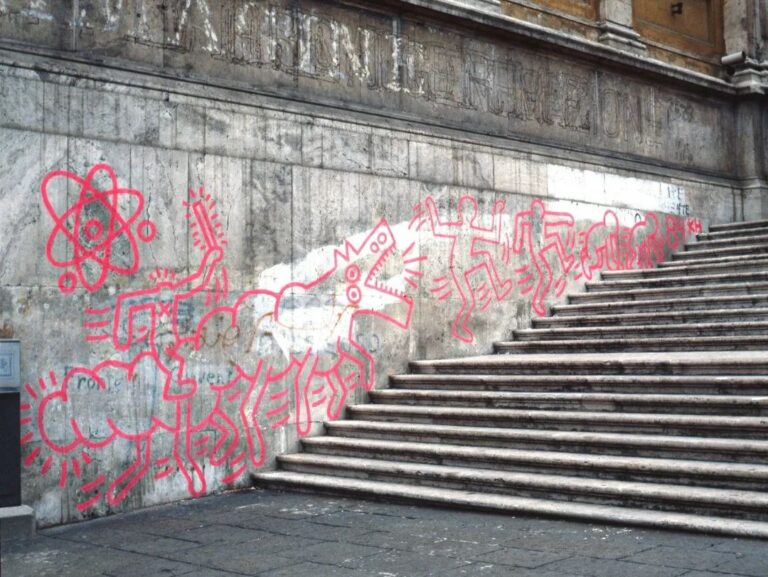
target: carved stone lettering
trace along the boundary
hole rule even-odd
[[[89,32],[81,35],[77,49],[99,56],[100,47],[109,47],[107,56],[116,54],[120,43],[136,43],[170,52],[166,72],[198,73],[208,81],[248,78],[253,86],[271,86],[283,72],[288,87],[293,76],[307,79],[301,85],[301,96],[311,98],[315,87],[323,97],[335,97],[331,84],[338,84],[338,98],[421,115],[426,112],[442,122],[467,121],[467,113],[477,112],[477,124],[489,132],[524,133],[538,137],[584,143],[584,134],[591,134],[590,145],[718,169],[730,162],[716,152],[691,148],[690,138],[694,124],[711,140],[723,140],[735,124],[727,121],[728,107],[689,98],[667,89],[522,48],[483,39],[452,29],[412,22],[400,15],[321,3],[266,0],[83,0],[83,9],[76,25]],[[45,21],[59,28],[59,38],[71,38],[71,11],[63,1],[53,13],[47,0],[0,0],[0,36],[44,45],[49,40],[15,25],[19,19]],[[157,63],[157,57],[140,50],[141,57]],[[221,65],[210,66],[209,58],[215,58]],[[173,58],[175,52],[190,57]],[[451,115],[452,108],[463,114]]]

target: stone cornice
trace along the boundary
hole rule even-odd
[[[465,26],[478,26],[490,31],[501,32],[508,39],[547,48],[553,52],[570,56],[588,62],[597,62],[625,72],[654,78],[679,85],[688,89],[732,96],[748,94],[765,94],[765,88],[756,84],[749,90],[739,89],[728,81],[602,44],[523,21],[484,9],[452,0],[387,0],[387,4],[400,6],[405,10],[440,18],[453,20]],[[369,5],[371,2],[346,2],[344,3]]]

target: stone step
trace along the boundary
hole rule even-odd
[[[731,296],[759,294],[768,294],[768,282],[749,283],[744,281],[735,283],[723,283],[681,287],[641,288],[596,291],[568,294],[568,300],[569,304],[600,303],[616,301],[645,301],[649,300],[691,298],[709,296]]]
[[[629,507],[650,507],[657,510],[768,521],[768,495],[762,492],[703,487],[683,487],[671,484],[637,482],[607,479],[595,479],[573,476],[507,471],[494,471],[488,469],[429,464],[318,454],[294,454],[277,457],[281,468],[291,472],[398,483],[460,490],[481,491],[512,496]]]
[[[768,307],[764,308],[704,309],[700,310],[653,312],[601,314],[580,314],[532,318],[532,325],[536,328],[567,327],[624,326],[659,324],[742,323],[752,321],[762,322],[768,320]]]
[[[672,276],[682,276],[693,275],[734,273],[763,271],[768,270],[768,257],[757,258],[750,256],[744,257],[728,257],[717,262],[679,261],[668,261],[659,263],[657,268],[650,268],[626,270],[601,271],[601,280],[612,280],[658,278]]]
[[[764,234],[768,234],[768,225],[759,225],[751,228],[736,229],[732,230],[711,231],[697,234],[696,238],[700,241],[705,241],[721,239],[728,239],[732,238],[737,239],[742,237],[758,235]]]
[[[548,341],[604,339],[658,338],[677,339],[695,337],[703,337],[768,336],[768,321],[763,322],[701,323],[677,324],[657,324],[626,326],[575,327],[539,329],[521,329],[513,331],[513,341]]]
[[[753,233],[744,235],[719,238],[703,239],[698,236],[698,242],[685,244],[685,251],[707,250],[713,248],[731,246],[757,244],[764,243],[768,243],[768,228],[765,229],[759,230],[757,234]]]
[[[552,314],[560,316],[594,314],[609,314],[614,311],[623,313],[636,312],[655,312],[674,311],[681,313],[694,310],[702,310],[713,309],[718,310],[735,308],[740,309],[751,307],[768,307],[768,293],[763,292],[754,294],[740,295],[727,295],[679,298],[663,300],[623,300],[619,301],[573,304],[560,304],[551,306]]]
[[[524,428],[539,428],[570,431],[584,431],[617,433],[622,432],[690,436],[713,436],[722,438],[765,439],[768,432],[768,419],[764,417],[742,416],[652,413],[626,413],[599,411],[535,410],[502,409],[400,405],[365,404],[348,407],[349,418],[356,420],[438,424],[443,425]]]
[[[768,253],[768,243],[761,243],[757,244],[745,244],[716,248],[704,248],[697,250],[686,250],[672,253],[670,256],[673,261],[706,260],[709,262],[728,257],[754,255],[764,255]]]
[[[700,254],[695,258],[687,260],[683,259],[676,260],[674,259],[658,263],[658,268],[662,269],[675,268],[683,266],[692,269],[695,267],[712,270],[716,266],[722,266],[727,267],[735,265],[740,265],[736,270],[743,270],[747,263],[754,262],[754,265],[762,268],[762,264],[754,261],[762,261],[767,257],[759,252],[752,254],[739,254],[719,256],[709,256],[705,257]],[[685,253],[672,253],[675,254],[687,254]]]
[[[391,388],[407,389],[448,390],[473,391],[477,390],[531,392],[599,392],[664,394],[673,393],[707,394],[731,394],[768,395],[768,376],[710,376],[608,375],[555,375],[545,374],[523,375],[492,375],[479,373],[463,375],[437,374],[413,374],[391,375],[389,381]]]
[[[424,504],[500,512],[518,515],[548,516],[599,522],[645,526],[668,529],[724,534],[735,536],[768,538],[768,523],[711,516],[687,514],[643,509],[536,499],[471,491],[426,487],[409,484],[373,481],[296,473],[285,471],[271,471],[252,475],[253,481],[259,486],[278,489],[289,489],[394,501],[414,502]]]
[[[734,284],[738,282],[749,283],[761,283],[768,282],[768,268],[763,271],[747,271],[722,274],[686,275],[676,276],[664,276],[657,278],[644,278],[620,280],[605,280],[585,283],[585,289],[590,293],[627,291],[645,289],[664,289],[676,287],[707,287],[713,285]]]
[[[715,462],[689,460],[634,457],[551,451],[543,451],[430,443],[424,443],[323,436],[302,439],[302,447],[307,453],[414,463],[520,472],[563,475],[642,482],[661,482],[689,487],[713,487],[748,490],[763,489],[768,481],[768,465],[751,463]]]
[[[494,342],[494,352],[502,354],[546,353],[564,353],[629,352],[652,352],[675,351],[683,352],[698,351],[743,351],[747,350],[764,351],[768,357],[768,335],[736,336],[667,336],[639,335],[635,337],[602,336],[604,338],[582,339],[510,341]]]
[[[768,219],[759,219],[761,220],[744,221],[710,225],[709,230],[710,233],[717,233],[725,231],[742,231],[747,229],[760,228],[764,228],[768,227]]]
[[[344,420],[325,423],[327,434],[337,437],[430,443],[532,450],[545,450],[608,455],[712,461],[768,464],[768,441],[709,437],[694,437],[582,431],[567,431],[540,429],[479,427],[369,421]]]
[[[768,396],[726,395],[656,394],[557,392],[461,391],[389,389],[370,391],[370,400],[376,404],[453,407],[468,407],[550,411],[554,410],[602,412],[622,412],[663,414],[670,413],[753,416],[768,415]]]
[[[619,353],[576,353],[568,355],[553,354],[503,355],[490,355],[453,359],[414,361],[410,363],[411,372],[425,374],[470,374],[475,373],[517,375],[528,374],[578,374],[691,375],[759,375],[764,376],[768,374],[768,351],[715,351],[711,352]]]

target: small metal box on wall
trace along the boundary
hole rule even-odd
[[[0,339],[0,507],[17,506],[21,504],[20,461],[20,342],[16,340]]]

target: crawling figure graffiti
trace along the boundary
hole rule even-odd
[[[74,478],[84,499],[76,506],[82,511],[102,501],[113,506],[123,501],[140,480],[151,473],[156,481],[179,474],[191,496],[204,495],[211,478],[227,484],[236,480],[250,467],[260,467],[266,459],[268,432],[293,423],[299,435],[309,434],[314,417],[337,419],[351,391],[371,388],[375,382],[375,360],[356,338],[356,325],[366,314],[405,330],[410,325],[414,302],[405,289],[417,284],[402,268],[421,258],[413,254],[414,243],[401,252],[385,218],[361,242],[348,242],[334,251],[332,267],[309,282],[291,282],[277,290],[258,288],[246,291],[229,304],[229,275],[222,263],[226,242],[213,198],[200,189],[184,203],[194,244],[202,252],[197,267],[188,275],[157,269],[150,274],[151,287],[119,293],[112,307],[86,309],[87,342],[105,345],[114,354],[92,367],[69,368],[59,384],[55,373],[26,388],[31,402],[24,405],[26,433],[21,441],[35,445],[24,460],[27,467],[38,467],[44,476],[57,464],[61,488]],[[109,459],[118,444],[134,456],[128,463],[104,468],[117,472],[112,479],[103,474],[88,479],[92,461]],[[324,331],[323,339],[333,342],[333,354],[302,344],[301,334]],[[265,354],[264,339],[291,341],[294,346],[283,355]],[[330,306],[320,307],[321,316],[312,314],[312,303],[333,294]],[[203,381],[195,371],[203,365],[214,378]],[[183,318],[182,311],[197,311],[195,323]],[[138,269],[138,253],[130,256]]]

